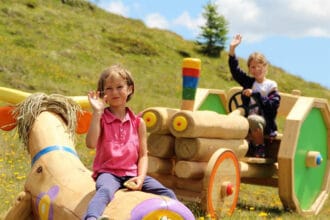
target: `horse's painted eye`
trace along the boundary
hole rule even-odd
[[[37,169],[37,173],[41,173],[43,170],[42,166],[39,166]]]

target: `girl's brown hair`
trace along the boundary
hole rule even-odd
[[[129,94],[126,101],[129,101],[133,95],[134,93],[134,82],[131,73],[126,69],[122,66],[118,64],[106,68],[106,69],[102,72],[98,81],[97,91],[101,92],[100,93],[100,97],[103,98],[104,96],[104,85],[107,78],[113,75],[118,75],[124,79],[127,83],[127,85],[132,87],[132,91],[131,94]]]

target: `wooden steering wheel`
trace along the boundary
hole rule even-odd
[[[243,96],[242,91],[239,91],[232,95],[228,103],[228,108],[230,113],[231,112],[236,109],[242,107],[245,111],[245,116],[247,116],[247,115],[250,110],[258,107],[261,108],[261,104],[260,104],[259,100],[252,95],[250,96],[255,102],[254,104],[250,104],[247,106],[246,106],[242,104],[239,104],[243,102],[239,102],[238,96],[242,97]],[[241,97],[240,99],[242,100]]]

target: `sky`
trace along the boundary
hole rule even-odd
[[[324,0],[212,0],[217,6],[219,15],[223,15],[227,21],[229,30],[226,50],[229,50],[229,44],[234,35],[238,33],[243,36],[243,41],[236,49],[237,56],[247,59],[252,52],[258,51],[264,54],[272,65],[281,68],[289,73],[300,77],[307,81],[319,83],[330,90],[330,0]],[[205,6],[210,0],[91,0],[90,1],[109,12],[121,15],[128,18],[138,19],[144,22],[147,27],[169,30],[178,34],[187,40],[196,40],[200,32],[200,27],[205,24],[205,20],[202,15]]]

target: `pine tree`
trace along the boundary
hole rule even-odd
[[[217,5],[211,2],[207,2],[209,3],[204,7],[203,17],[205,18],[206,22],[204,26],[201,26],[201,33],[198,37],[197,44],[201,45],[201,52],[207,55],[216,57],[220,56],[222,50],[224,50],[227,39],[228,27],[228,23],[224,16],[218,14],[217,9]]]

